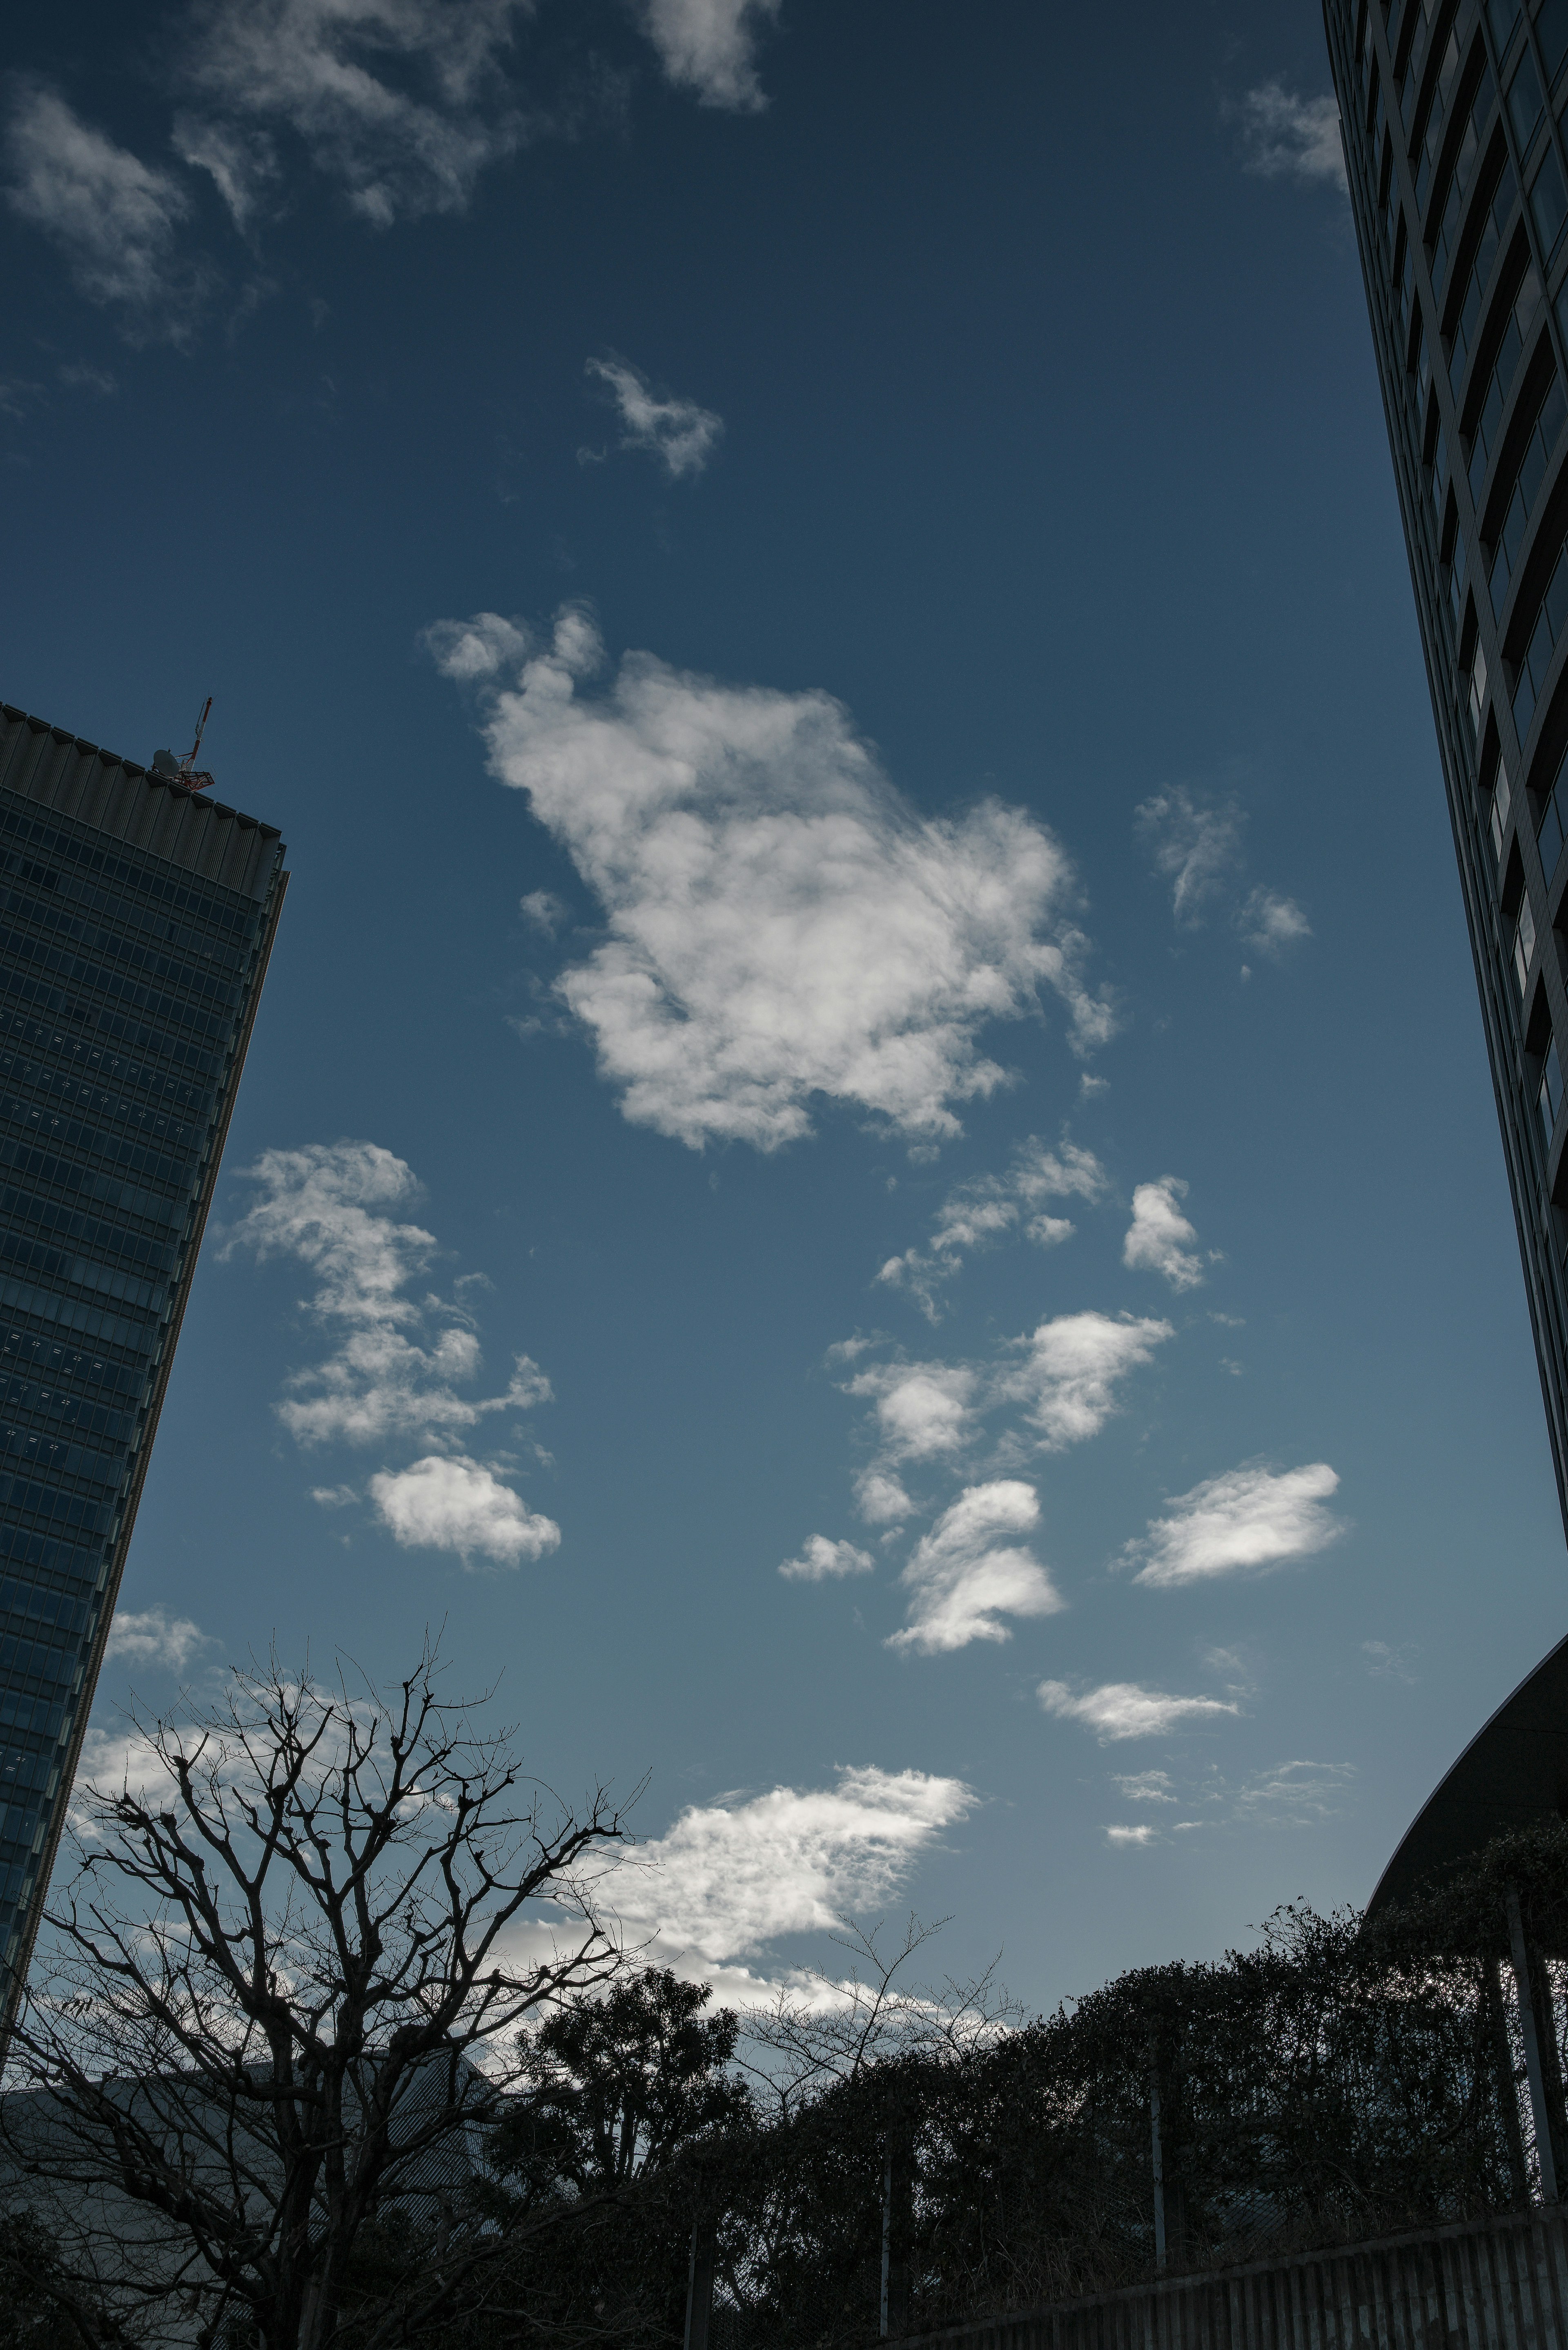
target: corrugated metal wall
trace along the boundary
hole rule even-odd
[[[8,705],[0,704],[0,782],[7,788],[163,858],[211,881],[258,899],[265,897],[281,854],[278,830],[167,779]]]
[[[1568,2213],[1557,2208],[1213,2273],[1179,2278],[1016,2316],[981,2321],[919,2338],[922,2345],[940,2350],[1568,2350]]]

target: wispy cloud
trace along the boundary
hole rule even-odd
[[[1366,1660],[1366,1669],[1373,1677],[1397,1680],[1407,1684],[1414,1684],[1418,1677],[1414,1669],[1414,1660],[1418,1652],[1417,1644],[1410,1642],[1392,1644],[1379,1640],[1368,1640],[1361,1643],[1361,1650]]]
[[[510,1567],[536,1559],[558,1547],[561,1529],[551,1519],[529,1510],[515,1492],[479,1462],[464,1455],[430,1455],[396,1472],[381,1471],[371,1477],[369,1489],[379,1519],[401,1546],[429,1548],[456,1554],[468,1565],[476,1555]]]
[[[1137,1773],[1114,1774],[1111,1783],[1125,1801],[1174,1805],[1179,1800],[1173,1792],[1170,1775],[1163,1770],[1151,1770]]]
[[[1187,1812],[1191,1815],[1171,1820],[1163,1810],[1137,1826],[1108,1827],[1105,1832],[1112,1843],[1143,1846],[1168,1844],[1170,1837],[1233,1833],[1240,1829],[1272,1834],[1314,1827],[1344,1810],[1357,1776],[1353,1763],[1287,1760],[1233,1781],[1214,1766],[1192,1779],[1179,1782],[1164,1772],[1112,1777],[1111,1783],[1125,1801],[1148,1803]]]
[[[59,248],[78,289],[96,304],[119,306],[131,333],[179,337],[196,288],[195,274],[176,258],[176,234],[190,211],[190,198],[171,175],[145,162],[79,117],[56,90],[25,81],[15,91],[5,136],[6,200],[15,213],[47,236]]]
[[[525,1411],[551,1399],[550,1383],[528,1356],[518,1356],[504,1391],[488,1396],[466,1393],[481,1377],[483,1358],[469,1299],[481,1282],[471,1274],[456,1284],[457,1301],[409,1291],[424,1279],[439,1246],[433,1234],[405,1217],[421,1190],[410,1166],[381,1146],[347,1141],[265,1152],[240,1179],[254,1187],[251,1203],[225,1236],[223,1253],[289,1258],[307,1267],[316,1284],[301,1310],[332,1342],[325,1358],[292,1372],[276,1409],[301,1445],[408,1443],[424,1450],[410,1467],[379,1472],[369,1489],[379,1517],[399,1542],[514,1563],[556,1546],[559,1529],[527,1508],[494,1470],[470,1459],[460,1441],[495,1414]],[[352,1486],[314,1488],[317,1501],[333,1507],[356,1497]]]
[[[1217,902],[1228,904],[1231,921],[1250,948],[1277,960],[1313,932],[1305,913],[1294,899],[1260,885],[1242,893],[1244,813],[1234,799],[1205,799],[1180,785],[1151,796],[1135,810],[1135,827],[1158,873],[1171,883],[1173,915],[1179,929],[1198,929]]]
[[[1040,1511],[1034,1488],[1020,1480],[999,1480],[966,1488],[918,1544],[899,1579],[910,1595],[906,1627],[889,1638],[887,1646],[929,1654],[951,1652],[978,1640],[1004,1643],[1012,1636],[1002,1617],[1038,1617],[1057,1612],[1065,1605],[1036,1556],[1016,1538],[1033,1533]]]
[[[1033,1014],[1046,986],[1064,999],[1079,1049],[1109,1034],[1111,1013],[1080,976],[1087,944],[1075,925],[1076,886],[1061,846],[1030,814],[992,801],[950,819],[918,816],[890,783],[842,705],[825,693],[728,686],[632,653],[603,692],[584,691],[605,660],[596,627],[582,610],[566,610],[547,646],[519,660],[520,628],[491,615],[433,626],[426,639],[445,674],[483,689],[491,764],[565,847],[606,913],[607,941],[558,981],[559,993],[589,1030],[627,1117],[695,1147],[734,1139],[768,1151],[810,1132],[814,1095],[877,1116],[916,1141],[938,1140],[961,1131],[954,1105],[992,1094],[1008,1077],[977,1045],[987,1023]]]
[[[1043,1708],[1053,1716],[1078,1721],[1094,1731],[1102,1743],[1165,1733],[1186,1725],[1240,1714],[1239,1702],[1202,1697],[1180,1697],[1147,1690],[1135,1683],[1110,1683],[1076,1694],[1064,1681],[1051,1679],[1042,1682],[1036,1694]],[[1154,1799],[1149,1787],[1139,1790],[1143,1799]]]
[[[875,1562],[871,1555],[845,1540],[834,1540],[815,1533],[808,1538],[798,1555],[780,1564],[778,1573],[786,1579],[801,1581],[820,1581],[845,1577],[874,1571]]]
[[[1328,1464],[1320,1462],[1282,1472],[1251,1464],[1205,1481],[1169,1504],[1163,1515],[1150,1522],[1145,1535],[1127,1547],[1127,1557],[1144,1561],[1135,1579],[1147,1586],[1174,1586],[1316,1555],[1343,1536],[1346,1527],[1324,1506],[1339,1487],[1339,1476]]]
[[[754,112],[767,103],[756,74],[755,54],[759,40],[778,16],[781,0],[642,0],[643,23],[670,82],[694,92],[701,104],[732,111]]]
[[[1185,1181],[1168,1174],[1156,1180],[1137,1185],[1133,1198],[1133,1219],[1123,1243],[1123,1263],[1131,1270],[1149,1269],[1161,1274],[1179,1293],[1200,1283],[1204,1279],[1202,1261],[1196,1253],[1197,1232],[1178,1203],[1189,1189]]]
[[[106,1649],[107,1659],[182,1672],[190,1659],[211,1642],[192,1619],[171,1615],[161,1606],[141,1612],[118,1609],[111,1621]]]
[[[1293,179],[1309,184],[1330,184],[1348,192],[1338,107],[1331,94],[1304,99],[1273,77],[1248,90],[1232,109],[1240,126],[1243,168],[1259,177]]]
[[[212,0],[200,11],[185,63],[188,83],[202,101],[200,133],[187,123],[181,140],[190,161],[211,172],[242,229],[247,225],[275,166],[272,149],[253,133],[285,133],[298,141],[312,166],[342,186],[352,211],[382,228],[400,217],[463,210],[482,170],[517,149],[531,125],[505,68],[518,23],[528,14],[527,0]]]
[[[637,1867],[618,1874],[612,1894],[624,1921],[643,1933],[658,1934],[660,1956],[685,1950],[711,1965],[757,1955],[783,1937],[834,1928],[846,1912],[876,1911],[898,1893],[917,1863],[976,1804],[975,1794],[959,1779],[868,1766],[841,1769],[833,1787],[799,1790],[786,1786],[687,1809],[665,1835],[641,1846]]]
[[[587,373],[607,385],[614,396],[622,428],[621,447],[647,451],[660,461],[670,479],[694,477],[702,472],[723,429],[723,419],[691,400],[656,394],[640,370],[614,357],[590,358],[586,365]]]
[[[1054,1149],[1032,1136],[1018,1147],[1004,1174],[980,1176],[954,1188],[939,1211],[927,1249],[912,1249],[886,1262],[877,1274],[878,1282],[909,1289],[931,1322],[940,1319],[940,1289],[961,1271],[966,1256],[1020,1235],[1046,1249],[1070,1238],[1075,1228],[1069,1220],[1044,1212],[1048,1201],[1077,1195],[1090,1203],[1102,1198],[1107,1187],[1106,1174],[1094,1153],[1065,1140]]]

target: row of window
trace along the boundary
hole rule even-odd
[[[1481,136],[1496,94],[1490,72],[1484,66],[1466,113],[1464,128],[1449,170],[1447,192],[1429,244],[1431,276],[1435,294],[1439,296],[1460,231],[1466,197],[1482,152]],[[1433,137],[1442,136],[1441,118],[1437,119]],[[1417,203],[1422,199],[1417,180]]]
[[[0,874],[10,875],[31,889],[57,894],[109,918],[122,927],[142,931],[161,941],[235,973],[243,972],[249,954],[248,941],[233,942],[226,932],[222,940],[168,915],[162,909],[145,906],[127,897],[123,890],[102,887],[90,880],[27,857],[18,849],[0,850]]]
[[[0,1690],[0,1729],[11,1734],[29,1734],[43,1744],[45,1750],[57,1740],[67,1718],[67,1709],[64,1704],[43,1698],[27,1697],[21,1693]]]
[[[1530,517],[1564,423],[1568,421],[1568,400],[1560,378],[1553,375],[1542,400],[1522,452],[1511,494],[1494,543],[1489,578],[1493,617],[1501,618],[1511,577],[1522,548]]]
[[[33,1582],[54,1592],[81,1598],[84,1605],[89,1603],[96,1591],[103,1560],[100,1549],[90,1549],[48,1535],[9,1526],[0,1528],[0,1557],[19,1568],[25,1568]]]
[[[111,1494],[118,1492],[124,1478],[128,1460],[124,1449],[111,1454],[16,1422],[0,1425],[0,1452],[9,1463],[19,1463],[52,1479],[88,1484]]]
[[[131,1318],[111,1313],[101,1306],[57,1295],[25,1282],[0,1274],[0,1306],[81,1332],[86,1336],[122,1350],[131,1363],[146,1364],[158,1336],[154,1321]]]
[[[0,1409],[23,1415],[33,1420],[50,1419],[122,1447],[132,1443],[136,1428],[135,1414],[119,1411],[72,1391],[53,1388],[21,1377],[0,1378]]]
[[[127,1227],[156,1239],[170,1232],[183,1232],[188,1204],[183,1195],[173,1199],[54,1154],[31,1139],[13,1136],[0,1129],[0,1169],[8,1169],[44,1188],[54,1197],[84,1196],[95,1204],[129,1220]]]
[[[139,1405],[147,1381],[148,1368],[145,1352],[128,1364],[109,1360],[101,1354],[83,1351],[19,1327],[0,1326],[0,1377],[26,1377],[47,1386],[63,1378],[73,1382],[72,1391],[83,1385]]]
[[[140,1051],[149,1052],[211,1077],[220,1067],[220,1056],[194,1044],[187,1044],[131,1017],[73,999],[65,988],[46,978],[32,978],[10,969],[0,961],[0,990],[16,1002],[80,1024],[84,1029]]]
[[[5,805],[0,805],[0,833],[5,839],[47,849],[74,864],[80,870],[119,883],[154,902],[187,914],[235,936],[253,927],[257,913],[256,902],[222,886],[182,874],[176,879],[167,863],[123,844],[112,852],[101,846],[103,835],[54,811],[47,821],[36,816],[35,804],[2,786]]]
[[[58,1240],[69,1240],[107,1260],[118,1259],[156,1273],[170,1274],[175,1269],[180,1252],[178,1241],[152,1237],[10,1182],[0,1187],[0,1222],[25,1223]]]
[[[0,910],[26,923],[33,930],[71,941],[109,960],[126,964],[208,1005],[233,1006],[240,998],[240,983],[200,970],[185,961],[125,935],[121,930],[61,906],[52,905],[31,889],[21,886],[0,891]]]
[[[167,1287],[16,1233],[0,1232],[0,1297],[5,1292],[4,1275],[29,1274],[97,1293],[149,1312],[161,1311],[167,1295]]]
[[[157,1137],[171,1149],[194,1150],[210,1119],[213,1088],[83,1041],[27,1014],[0,1009],[0,1075],[45,1095]],[[149,1097],[143,1101],[116,1088],[133,1087]],[[5,1050],[6,1039],[23,1048],[25,1052]]]
[[[1478,244],[1451,337],[1449,365],[1449,385],[1457,399],[1481,317],[1484,296],[1501,248],[1502,234],[1514,207],[1518,189],[1511,161],[1504,158],[1494,190],[1486,209]]]
[[[33,1139],[91,1156],[115,1168],[186,1196],[193,1181],[196,1170],[191,1159],[174,1159],[149,1145],[132,1142],[101,1128],[43,1110],[25,1098],[0,1090],[0,1123],[20,1130]]]
[[[104,968],[88,958],[14,929],[0,929],[0,958],[13,965],[29,965],[53,973],[74,985],[87,987],[114,1002],[126,1004],[157,1020],[215,1042],[226,1037],[234,1025],[232,1016],[205,1009],[146,983]]]
[[[1446,133],[1448,115],[1462,56],[1457,27],[1449,30],[1446,47],[1414,151],[1414,178],[1417,210],[1424,212],[1432,178]],[[1480,85],[1469,109],[1472,136],[1477,136],[1494,96],[1490,69],[1482,51],[1480,60]]]
[[[88,1535],[107,1535],[115,1515],[113,1504],[77,1494],[62,1492],[16,1472],[0,1471],[0,1504],[10,1515],[30,1518],[53,1530],[55,1522]]]
[[[75,1678],[78,1659],[75,1649],[66,1649],[16,1634],[0,1634],[0,1670],[13,1687],[30,1679],[35,1686],[50,1687],[68,1686]]]
[[[89,1600],[78,1595],[44,1589],[29,1581],[12,1576],[0,1577],[0,1615],[22,1627],[47,1627],[79,1641],[88,1628],[95,1612]]]

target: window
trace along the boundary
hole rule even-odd
[[[1544,113],[1544,102],[1532,52],[1525,47],[1508,88],[1508,105],[1521,155],[1527,151]]]
[[[1481,155],[1480,134],[1490,110],[1494,89],[1489,71],[1483,71],[1477,92],[1469,106],[1465,128],[1456,152],[1439,223],[1433,238],[1431,267],[1434,291],[1439,295],[1459,236],[1465,199]],[[1440,141],[1443,128],[1439,122],[1434,136]]]
[[[1560,551],[1533,629],[1520,664],[1512,702],[1515,728],[1521,743],[1525,739],[1568,608],[1568,549]]]
[[[1533,957],[1536,937],[1534,919],[1527,894],[1521,900],[1515,928],[1513,942],[1513,963],[1521,999],[1526,993],[1531,964]]]
[[[1542,49],[1549,85],[1554,85],[1564,59],[1568,55],[1568,0],[1543,0],[1535,16],[1536,36]]]
[[[1490,832],[1496,858],[1501,864],[1511,803],[1511,791],[1506,773],[1500,758],[1497,775],[1490,797]]]
[[[1503,56],[1519,20],[1521,0],[1487,0],[1487,16],[1500,58]]]
[[[1495,191],[1486,212],[1477,249],[1453,331],[1449,365],[1450,382],[1457,395],[1469,355],[1480,322],[1484,295],[1495,264],[1504,224],[1513,206],[1517,191],[1511,165],[1505,159]]]
[[[1460,624],[1468,559],[1467,540],[1464,533],[1456,529],[1449,562],[1449,599],[1456,630]]]
[[[1554,146],[1548,146],[1532,182],[1530,195],[1531,208],[1544,256],[1550,263],[1568,218],[1568,192]]]
[[[1518,474],[1493,549],[1490,585],[1494,615],[1500,615],[1527,529],[1529,517],[1564,422],[1568,418],[1568,406],[1561,379],[1554,375],[1545,392],[1535,422],[1521,459]]]
[[[1568,834],[1568,754],[1564,754],[1545,805],[1538,835],[1538,847],[1543,873],[1550,887]]]
[[[1484,707],[1488,678],[1484,651],[1478,639],[1470,664],[1468,708],[1472,734],[1478,744],[1480,737],[1481,717]]]
[[[1418,118],[1412,151],[1415,156],[1415,182],[1417,207],[1423,210],[1446,130],[1449,108],[1454,96],[1462,54],[1457,31],[1450,30],[1424,118]],[[1493,88],[1483,52],[1472,57],[1472,78],[1480,82],[1484,95],[1472,100],[1472,128],[1478,129],[1490,107]]]
[[[1473,501],[1478,504],[1490,454],[1495,445],[1513,380],[1541,303],[1541,283],[1532,265],[1527,270],[1510,314],[1473,430],[1469,473]]]
[[[1545,1142],[1550,1145],[1563,1101],[1563,1081],[1554,1037],[1548,1045],[1537,1096],[1537,1103]]]

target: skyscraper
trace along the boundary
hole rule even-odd
[[[1347,172],[1561,1498],[1568,1519],[1568,163],[1557,107],[1568,102],[1568,0],[1324,0],[1325,25],[1341,113]]]
[[[5,705],[0,705],[0,1981],[2,2033],[26,1975],[286,882],[278,831],[216,803],[161,753],[155,773]]]

